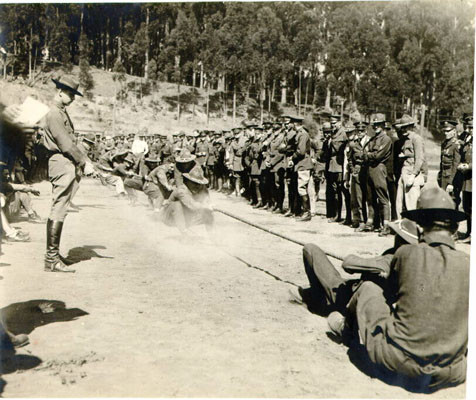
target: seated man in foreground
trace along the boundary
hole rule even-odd
[[[214,220],[213,213],[213,208],[210,203],[209,193],[207,188],[208,180],[203,176],[203,172],[200,166],[196,165],[191,171],[183,174],[183,183],[178,185],[173,191],[168,199],[164,201],[162,212],[160,219],[166,224],[170,226],[175,226],[183,233],[187,233],[190,226],[195,225],[204,224],[209,232],[213,227]]]
[[[328,318],[329,326],[334,334],[342,336],[356,330],[370,360],[383,376],[396,376],[400,384],[417,388],[424,391],[433,391],[445,387],[457,385],[465,381],[468,331],[469,269],[469,255],[456,250],[452,235],[457,231],[458,223],[466,218],[464,213],[455,210],[455,205],[449,194],[438,188],[422,191],[415,210],[406,211],[402,215],[418,224],[419,243],[402,246],[397,250],[391,260],[388,279],[383,287],[372,280],[365,280],[358,285],[346,307],[342,307],[338,291],[334,300],[337,306]],[[327,293],[328,282],[320,277],[322,259],[314,258],[311,262],[320,286]],[[308,250],[307,245],[304,250],[305,259]]]

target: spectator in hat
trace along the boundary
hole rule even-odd
[[[400,143],[397,145],[400,151],[397,156],[401,167],[400,176],[397,189],[397,213],[400,218],[403,210],[411,210],[416,208],[416,203],[426,179],[424,171],[425,163],[424,147],[422,138],[413,129],[416,123],[409,115],[405,115],[396,121],[394,125],[397,131]]]
[[[449,194],[440,188],[433,188],[422,191],[415,208],[401,213],[404,217],[416,222],[419,227],[419,243],[400,247],[392,258],[386,291],[372,281],[364,281],[353,295],[346,308],[346,317],[338,312],[329,316],[329,326],[335,334],[341,336],[354,325],[371,362],[383,376],[395,376],[396,381],[429,392],[445,387],[457,385],[465,381],[468,333],[469,279],[469,255],[455,249],[453,238],[460,221],[466,218],[465,214],[455,209],[455,205]]]
[[[74,272],[74,270],[64,264],[59,255],[60,242],[63,226],[70,204],[79,184],[80,179],[87,161],[87,156],[75,145],[74,128],[66,109],[74,100],[76,95],[83,96],[78,90],[79,84],[75,79],[69,76],[63,76],[57,79],[53,79],[57,89],[53,105],[44,120],[44,127],[43,144],[49,152],[48,173],[52,188],[52,202],[51,211],[47,223],[47,229],[46,251],[44,267],[45,271],[60,272]]]
[[[209,232],[212,230],[214,221],[213,212],[207,188],[208,181],[203,175],[203,170],[197,165],[188,172],[183,174],[183,184],[176,187],[168,199],[163,203],[164,207],[160,218],[166,224],[170,226],[176,226],[182,234],[188,234],[190,226],[204,224]]]
[[[462,177],[462,191],[463,209],[466,215],[467,231],[461,239],[466,243],[470,243],[471,239],[472,203],[472,156],[473,150],[472,146],[473,134],[473,119],[471,115],[466,121],[466,131],[467,133],[460,148],[460,162],[457,168],[460,172]]]
[[[373,214],[375,219],[378,215],[382,228],[379,235],[384,236],[390,234],[387,223],[390,219],[390,205],[387,184],[387,170],[386,163],[392,155],[392,141],[383,128],[385,124],[385,120],[381,119],[374,119],[371,123],[375,133],[364,150],[364,160],[368,165],[368,181],[370,190],[368,194],[371,198],[371,202],[373,206],[374,210]],[[370,230],[375,223],[368,217],[367,224]]]
[[[347,142],[347,135],[335,115],[331,124],[331,134],[324,143],[323,150],[326,163],[325,175],[326,177],[326,212],[329,222],[339,222],[343,219],[341,218],[342,206],[342,192],[344,165],[344,154]]]
[[[442,129],[445,135],[445,138],[441,145],[440,164],[440,168],[437,179],[439,186],[444,190],[451,194],[454,200],[454,180],[460,160],[460,155],[459,142],[457,138],[456,128],[457,122],[455,121],[444,121],[442,125]]]

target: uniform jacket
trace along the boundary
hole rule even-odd
[[[261,171],[261,164],[263,159],[262,150],[262,144],[258,142],[254,142],[250,144],[249,152],[249,156],[251,163],[250,167],[251,169],[250,174],[253,175],[260,175]]]
[[[403,351],[418,362],[421,366],[430,365],[443,366],[464,355],[467,349],[468,330],[469,284],[469,255],[456,250],[452,239],[438,232],[424,234],[420,244],[402,246],[397,250],[393,259],[388,283],[390,296],[389,302],[395,304],[394,311],[387,319],[379,323],[381,330],[387,334],[387,341]]]
[[[324,142],[323,150],[325,155],[326,171],[334,173],[343,173],[344,156],[345,148],[347,141],[347,135],[343,129],[339,129],[337,132],[332,135],[330,139]]]
[[[472,192],[472,155],[473,149],[472,151],[473,144],[472,146],[473,140],[472,135],[468,135],[465,139],[464,143],[462,145],[460,150],[461,158],[461,163],[467,163],[469,167],[467,170],[462,171],[463,177],[463,191]]]
[[[453,181],[457,171],[457,167],[460,162],[460,147],[458,139],[455,137],[449,140],[445,140],[441,145],[440,164],[440,169],[438,173],[438,183],[441,187],[445,189],[448,185],[453,185]]]
[[[294,170],[299,171],[312,170],[313,166],[311,158],[311,143],[309,135],[307,131],[303,129],[300,129],[297,134],[295,139],[296,143],[296,147],[295,151],[292,156],[292,160],[294,164]]]
[[[197,141],[194,151],[196,156],[196,162],[200,165],[204,165],[208,156],[209,152],[209,146],[208,142],[204,140],[205,141]]]
[[[232,164],[231,167],[232,171],[236,172],[240,172],[244,170],[243,161],[243,154],[245,150],[245,145],[242,139],[238,139],[233,141],[230,149],[231,153],[230,156]]]
[[[371,139],[366,147],[365,155],[364,156],[369,166],[373,168],[381,164],[385,164],[392,155],[392,140],[383,129],[381,132],[377,134]]]
[[[56,153],[61,153],[72,161],[76,165],[82,167],[86,161],[86,157],[74,142],[74,127],[65,108],[62,104],[56,103],[51,108],[47,115],[45,116],[43,128],[44,129],[43,142],[44,147],[51,152]]]
[[[401,146],[400,152],[398,156],[403,162],[402,168],[410,169],[415,176],[422,172],[424,166],[425,160],[423,142],[422,137],[411,130],[407,138],[403,139]]]

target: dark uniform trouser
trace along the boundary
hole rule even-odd
[[[300,211],[300,197],[298,193],[298,176],[297,172],[292,169],[286,169],[286,179],[288,186],[288,194],[289,210],[293,213],[297,215]]]
[[[326,215],[328,218],[341,217],[342,203],[342,186],[343,180],[342,173],[338,172],[329,172],[327,171],[325,175],[326,177]]]
[[[450,365],[445,367],[441,367],[430,365],[423,366],[414,358],[385,335],[385,323],[392,318],[391,311],[388,305],[382,288],[373,282],[366,281],[361,284],[352,297],[348,306],[349,311],[355,318],[357,322],[360,338],[368,353],[369,359],[385,372],[388,371],[402,375],[403,380],[409,380],[408,384],[416,385],[423,388],[428,387],[431,391],[447,386],[452,386],[464,382],[466,374],[466,356],[461,356]]]
[[[305,270],[311,287],[313,298],[317,301],[327,305],[332,310],[337,310],[344,314],[346,306],[352,295],[352,286],[344,280],[329,260],[325,253],[316,245],[312,244],[306,244],[303,249],[303,258]]]
[[[375,211],[375,216],[378,214],[381,220],[386,221],[390,220],[390,215],[389,196],[387,186],[387,170],[385,164],[380,164],[375,167],[369,167],[369,183],[371,191],[372,203],[376,205]]]
[[[358,223],[364,222],[366,219],[366,208],[365,206],[367,198],[366,190],[366,186],[367,172],[365,168],[361,168],[357,175],[351,175],[351,197],[352,219],[353,222]],[[364,186],[361,184],[364,183]]]
[[[251,180],[253,185],[254,191],[254,193],[250,193],[250,199],[251,199],[259,203],[262,202],[261,183],[260,175],[251,175]]]
[[[274,187],[273,196],[275,203],[279,209],[283,210],[283,204],[285,196],[285,169],[283,168],[279,168],[278,170],[274,172]]]
[[[457,171],[454,177],[453,182],[453,198],[455,202],[456,206],[457,210],[461,202],[461,194],[463,185],[464,177],[461,171]]]
[[[463,209],[466,215],[467,227],[467,233],[471,234],[472,223],[471,225],[472,211],[472,192],[468,191],[463,191],[462,194],[463,194],[462,198],[463,202]]]
[[[64,221],[72,198],[76,192],[79,185],[79,176],[76,175],[76,168],[72,161],[60,154],[55,154],[50,157],[48,164],[48,169],[49,179],[52,185],[52,204],[49,219],[53,221]]]

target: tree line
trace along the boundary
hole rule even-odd
[[[81,65],[83,87],[91,86],[87,72],[89,65],[122,74],[126,73],[154,81],[158,80],[220,90],[235,102],[237,97],[244,100],[254,99],[263,109],[276,102],[296,104],[300,109],[333,108],[364,113],[381,112],[393,119],[405,112],[415,115],[424,108],[428,118],[457,117],[463,112],[472,111],[474,75],[474,24],[475,6],[472,0],[424,0],[403,2],[342,2],[184,3],[96,4],[0,4],[0,40],[4,76],[25,76],[31,80],[43,64],[56,63],[66,70],[75,65]]]

